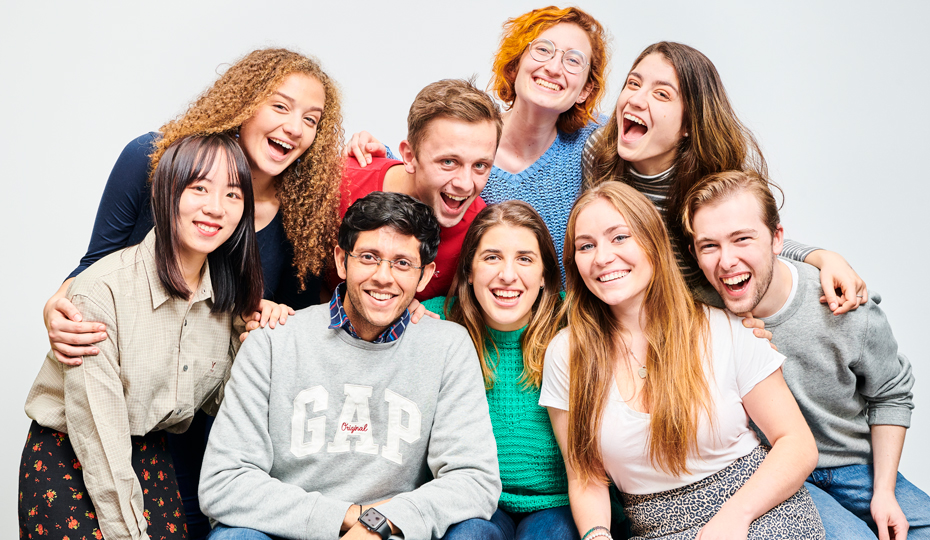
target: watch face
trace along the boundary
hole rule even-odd
[[[386,517],[375,509],[370,509],[360,516],[359,521],[371,529],[375,530],[381,527],[386,521]]]

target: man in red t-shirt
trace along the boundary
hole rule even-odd
[[[342,217],[353,202],[373,191],[403,192],[431,206],[441,228],[441,233],[435,274],[425,289],[415,296],[420,300],[447,295],[454,274],[464,236],[475,215],[486,206],[479,196],[486,183],[493,164],[502,129],[502,122],[498,108],[488,95],[464,80],[443,80],[426,86],[417,96],[408,113],[408,138],[400,143],[399,152],[403,161],[373,157],[372,163],[363,168],[353,157],[349,158],[343,179],[340,212]]]

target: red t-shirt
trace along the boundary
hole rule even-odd
[[[465,212],[462,221],[450,228],[441,228],[440,243],[435,261],[436,265],[435,274],[423,291],[416,294],[416,299],[423,300],[447,295],[457,266],[463,240],[468,228],[476,216],[486,205],[478,196]],[[403,165],[401,161],[382,158],[374,158],[371,164],[364,168],[360,167],[356,159],[349,156],[342,183],[342,195],[340,205],[340,219],[344,216],[349,206],[358,199],[374,191],[383,191],[384,179],[389,168],[396,165]]]

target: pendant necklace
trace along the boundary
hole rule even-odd
[[[642,379],[646,379],[647,371],[645,365],[641,363],[630,348],[629,353],[640,367],[637,371],[638,376]]]

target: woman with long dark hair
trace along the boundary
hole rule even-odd
[[[649,46],[637,57],[627,77],[610,120],[589,138],[586,151],[591,153],[591,162],[586,179],[589,186],[615,181],[625,182],[646,195],[660,210],[667,226],[684,275],[701,300],[709,300],[710,289],[693,259],[688,252],[679,221],[682,201],[688,190],[706,175],[731,170],[751,170],[768,179],[767,165],[754,136],[738,118],[730,103],[721,79],[713,63],[699,51],[687,45],[671,42],[660,42]],[[821,269],[821,278],[827,302],[836,315],[854,309],[867,298],[865,284],[840,255],[788,241],[782,255],[812,264]],[[834,294],[837,288],[843,291],[841,299]]]
[[[50,351],[26,400],[26,413],[33,419],[20,468],[19,514],[21,537],[49,534],[106,539],[154,537],[187,538],[187,529],[171,456],[166,446],[165,433],[186,431],[197,409],[218,405],[220,392],[239,343],[238,335],[244,325],[238,314],[257,310],[262,294],[261,264],[254,229],[254,202],[249,164],[238,144],[226,134],[179,138],[165,149],[152,176],[151,204],[155,227],[139,244],[108,255],[80,274],[69,286],[67,298],[88,317],[108,325],[107,339],[99,344],[99,356],[78,366],[62,366]]]

